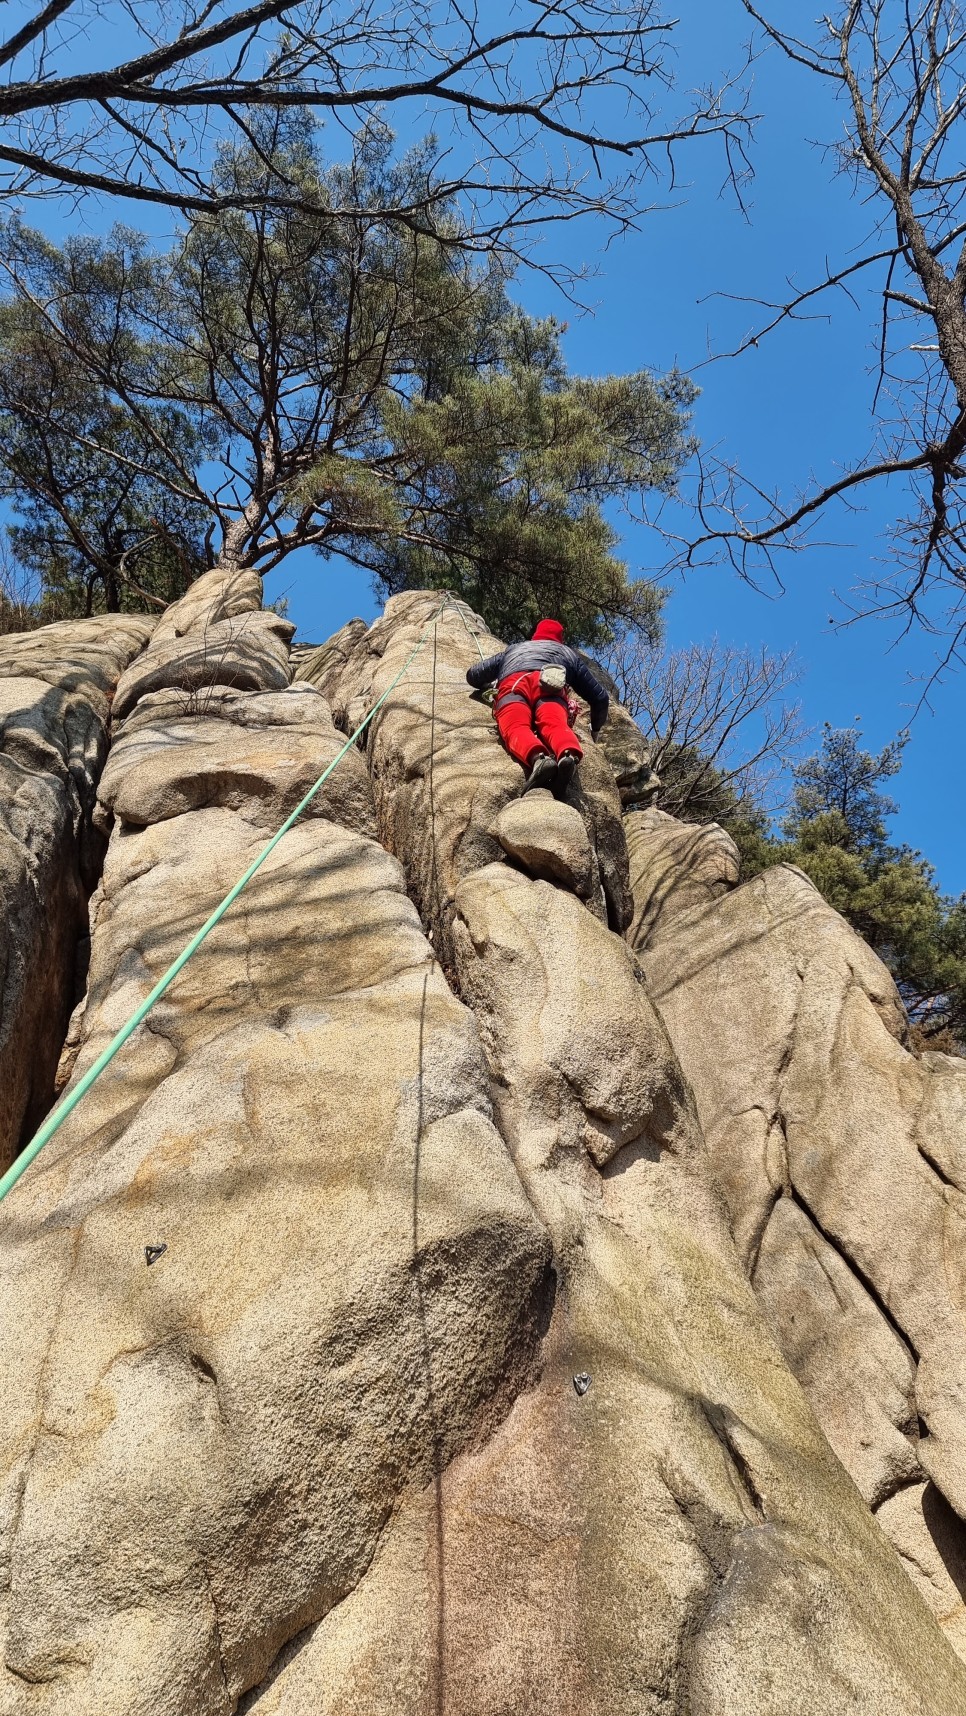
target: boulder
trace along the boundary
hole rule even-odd
[[[77,692],[92,698],[101,697],[110,705],[120,672],[150,641],[158,623],[149,616],[117,613],[54,623],[29,632],[0,634],[0,678],[29,678],[40,681],[64,695]]]
[[[189,588],[185,595],[167,609],[158,621],[153,640],[160,647],[165,647],[192,632],[204,632],[212,627],[258,611],[262,608],[262,579],[253,569],[223,569],[219,568],[202,575]]]
[[[635,947],[646,947],[653,931],[666,926],[677,915],[718,898],[737,884],[740,872],[740,855],[731,837],[717,824],[687,824],[655,808],[629,813],[624,822],[629,854],[633,909],[628,938]]]
[[[594,880],[594,856],[583,819],[572,806],[556,801],[548,791],[534,790],[521,799],[512,801],[503,808],[496,819],[495,832],[504,852],[523,866],[532,876],[556,882],[585,899],[592,897]]]
[[[540,1136],[538,1162],[582,1161],[584,1153],[601,1169],[629,1144],[653,1155],[667,1145],[681,1151],[693,1148],[697,1134],[689,1095],[661,1023],[650,1002],[627,946],[597,921],[579,901],[557,889],[496,864],[464,880],[457,893],[456,951],[461,990],[472,997],[494,1083],[494,1097],[504,1132],[531,1143]],[[498,990],[482,987],[491,972],[498,972]]]
[[[906,1487],[933,1484],[943,1502],[943,1542],[955,1542],[957,1558],[966,1555],[966,1179],[962,1127],[966,1106],[966,1062],[938,1054],[916,1058],[904,1045],[906,1020],[891,978],[881,962],[797,870],[782,866],[676,915],[654,917],[649,904],[667,873],[667,838],[656,829],[654,875],[647,872],[644,830],[636,823],[637,948],[651,989],[696,1097],[717,1185],[723,1193],[739,1251],[782,1349],[802,1382],[828,1439],[888,1532],[901,1515],[903,1563],[952,1635],[962,1642],[966,1609],[927,1570],[946,1554],[931,1538],[928,1513],[890,1501]]]
[[[294,678],[316,685],[330,701],[337,690],[349,660],[369,629],[365,621],[357,618],[348,622],[324,644],[308,648],[293,648]],[[342,725],[345,719],[345,708],[336,706],[336,715]]]
[[[113,816],[129,826],[143,826],[197,809],[223,805],[266,827],[277,828],[345,747],[345,739],[334,728],[328,706],[318,690],[306,684],[281,692],[238,692],[218,685],[209,689],[204,712],[184,714],[180,692],[155,692],[143,697],[116,737],[99,788],[99,815],[108,830]],[[355,749],[345,754],[303,814],[328,817],[369,836],[375,835],[374,814],[368,776],[361,755]]]
[[[277,690],[289,685],[288,642],[295,627],[271,613],[247,612],[236,617],[193,628],[184,636],[159,640],[120,678],[114,704],[115,719],[122,720],[146,694],[169,690],[180,693],[184,715],[205,715],[213,687],[223,686],[250,691]]]
[[[152,621],[116,615],[87,621],[69,622],[0,638],[0,1166],[6,1167],[50,1105],[59,1053],[75,995],[77,956],[87,931],[87,893],[95,884],[102,848],[91,827],[97,781],[106,751],[111,693],[120,673],[150,638]]]

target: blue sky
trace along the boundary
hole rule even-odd
[[[641,231],[605,247],[606,233],[591,222],[550,234],[546,249],[573,258],[575,247],[598,274],[585,291],[593,311],[576,314],[539,275],[520,276],[515,291],[530,310],[566,317],[565,353],[573,370],[592,374],[679,364],[702,385],[693,425],[703,444],[737,459],[757,483],[791,496],[810,474],[829,481],[868,445],[875,306],[870,297],[854,309],[842,295],[827,302],[831,318],[788,326],[741,359],[695,369],[712,349],[727,348],[752,325],[755,312],[713,293],[783,297],[787,275],[804,286],[863,241],[868,217],[813,139],[832,139],[841,122],[829,98],[829,86],[770,51],[755,66],[752,106],[761,116],[753,151],[756,179],[748,191],[748,221],[722,186],[723,164],[713,145],[700,145],[681,158],[683,181],[646,220]],[[724,567],[703,571],[675,584],[665,613],[672,644],[718,636],[728,643],[796,648],[805,674],[799,692],[809,724],[849,725],[859,716],[869,746],[877,749],[907,724],[934,659],[935,641],[917,635],[900,641],[884,622],[845,624],[848,592],[889,550],[883,534],[902,496],[869,490],[864,513],[830,515],[817,535],[838,541],[835,547],[814,546],[784,562],[785,592],[756,593]],[[966,858],[958,793],[966,682],[961,673],[933,692],[933,711],[919,714],[894,791],[901,807],[892,832],[925,852],[947,892],[966,890]],[[285,593],[301,635],[320,640],[355,614],[371,618],[378,609],[364,574],[307,553],[292,557],[269,582],[269,599]],[[684,85],[715,79],[739,61],[749,22],[738,0],[692,0],[682,15],[678,77]],[[633,574],[660,575],[667,553],[656,536],[639,526],[623,527],[623,551]],[[88,202],[82,217],[94,228],[107,223],[107,212]],[[419,135],[419,117],[410,113],[406,128]]]

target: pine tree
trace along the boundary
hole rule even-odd
[[[886,823],[899,807],[880,787],[898,773],[908,734],[902,734],[876,754],[863,749],[859,728],[834,729],[826,723],[820,750],[796,767],[793,805],[784,827],[784,839],[770,839],[760,826],[739,830],[744,869],[748,875],[776,863],[792,863],[803,869],[823,895],[872,946],[892,973],[913,1025],[915,1040],[922,1046],[966,1052],[966,895],[955,899],[940,893],[932,868],[917,850],[889,842]]]
[[[660,604],[652,585],[628,577],[603,509],[651,489],[669,491],[688,451],[687,412],[695,390],[682,376],[573,377],[563,361],[560,324],[529,318],[512,302],[505,273],[492,261],[471,261],[455,208],[428,198],[431,146],[395,158],[390,133],[370,124],[345,165],[328,167],[319,156],[318,131],[303,113],[264,114],[251,144],[223,151],[218,179],[227,199],[248,205],[193,216],[169,251],[155,251],[144,237],[119,228],[105,239],[71,238],[61,249],[13,221],[4,230],[10,296],[0,318],[0,459],[18,519],[14,543],[52,590],[91,578],[106,593],[120,571],[142,583],[213,563],[272,572],[293,550],[307,548],[369,568],[382,590],[441,584],[468,596],[496,630],[512,636],[549,607],[579,640],[599,641],[619,622],[653,627]],[[427,212],[419,227],[394,216],[427,195]],[[298,186],[300,207],[280,208],[276,190]]]

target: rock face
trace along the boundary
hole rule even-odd
[[[360,1579],[398,1496],[489,1436],[527,1384],[552,1300],[549,1240],[528,1205],[490,1115],[486,1074],[471,1014],[450,994],[405,891],[400,866],[370,839],[331,820],[333,802],[278,849],[234,913],[56,1139],[11,1203],[1,1252],[6,1305],[18,1338],[5,1349],[6,1557],[9,1575],[3,1711],[226,1713],[264,1674],[284,1641],[339,1602]],[[124,728],[108,779],[111,805],[127,812],[112,836],[99,897],[78,1075],[265,842],[264,813],[283,814],[304,790],[301,750],[312,730],[334,749],[319,693],[307,687],[291,694],[291,730],[250,698],[220,700],[226,737],[212,735],[212,710],[184,736],[185,716],[152,706]],[[230,780],[218,766],[206,775],[205,808],[179,810],[185,790],[172,763],[184,744],[235,758]],[[275,798],[265,794],[272,745],[278,762]],[[167,1247],[149,1269],[144,1247]]]
[[[547,790],[534,790],[504,806],[496,820],[495,832],[504,852],[532,876],[560,883],[583,899],[595,902],[599,896],[599,875],[584,820],[572,806],[557,802]]]
[[[276,690],[288,685],[290,678],[287,644],[295,628],[272,613],[244,613],[222,621],[199,624],[183,636],[153,640],[151,649],[122,676],[115,697],[115,717],[122,720],[146,694],[169,690],[181,693],[185,714],[205,714],[211,705],[211,688],[224,686],[245,690]]]
[[[129,616],[113,616],[0,637],[0,1166],[6,1167],[22,1142],[30,1136],[48,1106],[67,1019],[75,998],[75,951],[87,928],[86,899],[95,880],[100,854],[91,826],[96,781],[106,753],[109,701],[122,671],[150,637],[152,622]]]
[[[496,742],[489,708],[466,688],[465,672],[470,663],[503,647],[461,604],[450,602],[436,627],[431,623],[442,605],[419,594],[393,598],[383,619],[367,629],[354,620],[298,669],[298,678],[317,684],[331,702],[337,726],[352,732],[423,639],[418,655],[392,698],[378,714],[367,737],[371,774],[382,836],[391,851],[403,855],[425,920],[437,923],[446,948],[459,879],[503,855],[496,826],[499,813],[520,794],[521,771]],[[627,927],[632,911],[627,851],[621,821],[621,804],[614,777],[584,718],[578,725],[585,749],[584,760],[568,792],[568,799],[585,821],[602,887],[598,907],[619,931]],[[423,728],[432,739],[433,794],[425,806],[433,821],[416,827],[413,806],[425,796],[419,782],[407,774],[406,752],[424,747]]]
[[[179,692],[147,694],[117,732],[99,788],[99,822],[109,830],[113,818],[130,827],[144,826],[208,806],[224,806],[269,827],[276,827],[344,747],[323,697],[308,684],[283,694],[273,691],[238,692],[219,686],[211,687],[204,712],[186,711]],[[305,813],[310,817],[322,815],[364,834],[375,836],[373,807],[365,766],[358,752],[347,753]]]
[[[966,1062],[933,1053],[916,1059],[903,1045],[905,1017],[887,970],[799,872],[783,866],[737,888],[722,831],[669,830],[653,812],[629,819],[637,952],[695,1095],[715,1173],[743,1261],[778,1341],[804,1387],[826,1435],[950,1637],[966,1652],[966,1100]],[[687,853],[699,855],[688,880]],[[677,885],[674,849],[682,854]]]
[[[634,904],[629,936],[632,946],[644,950],[655,937],[662,926],[684,911],[712,901],[737,884],[741,869],[737,851],[729,836],[716,824],[688,825],[654,808],[631,813],[624,819],[630,862],[630,878]]]
[[[250,578],[210,574],[168,615],[126,683],[114,750],[100,783],[99,825],[111,834],[95,911],[88,995],[71,1028],[78,1077],[301,796],[410,658],[414,659],[307,817],[292,830],[0,1211],[4,1335],[0,1339],[0,1557],[4,1569],[1,1716],[613,1716],[957,1716],[966,1705],[965,1670],[831,1446],[749,1283],[715,1188],[693,1095],[623,930],[632,905],[618,789],[602,751],[590,749],[566,806],[518,801],[520,778],[463,675],[484,636],[476,617],[429,594],[396,599],[373,628],[355,622],[282,681],[274,646],[244,657],[254,682],[233,683],[209,654],[206,679],[186,688],[183,667],[222,623],[286,642],[256,615]],[[889,1532],[902,1554],[934,1500],[911,1487],[891,1494]],[[938,1527],[929,1550],[946,1569]]]
[[[934,1652],[907,1580],[821,1434],[759,1318],[707,1180],[689,1091],[625,947],[564,888],[525,877],[485,851],[480,801],[503,763],[483,713],[456,701],[470,649],[449,615],[437,632],[435,658],[407,678],[405,723],[390,703],[372,724],[368,755],[374,780],[396,780],[384,812],[416,895],[436,900],[459,988],[476,1012],[491,1073],[496,1117],[532,1206],[552,1237],[558,1292],[539,1377],[486,1448],[456,1460],[438,1483],[399,1511],[358,1591],[302,1641],[251,1707],[260,1716],[408,1712],[453,1708],[468,1712],[722,1712],[940,1709],[962,1697],[962,1671],[949,1658],[926,1690],[913,1663]],[[359,650],[330,650],[329,694],[351,712],[379,694],[432,608],[411,599],[390,605],[365,693],[359,691]],[[445,771],[431,736],[445,682]],[[915,1614],[916,1644],[891,1632]]]

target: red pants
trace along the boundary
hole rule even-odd
[[[496,713],[497,725],[502,739],[510,755],[526,769],[540,753],[547,752],[558,758],[565,752],[573,752],[578,758],[583,755],[580,743],[568,720],[567,704],[563,697],[548,697],[539,690],[539,670],[522,675],[512,676],[502,681],[497,688],[497,701],[511,689],[526,699],[507,702]]]

